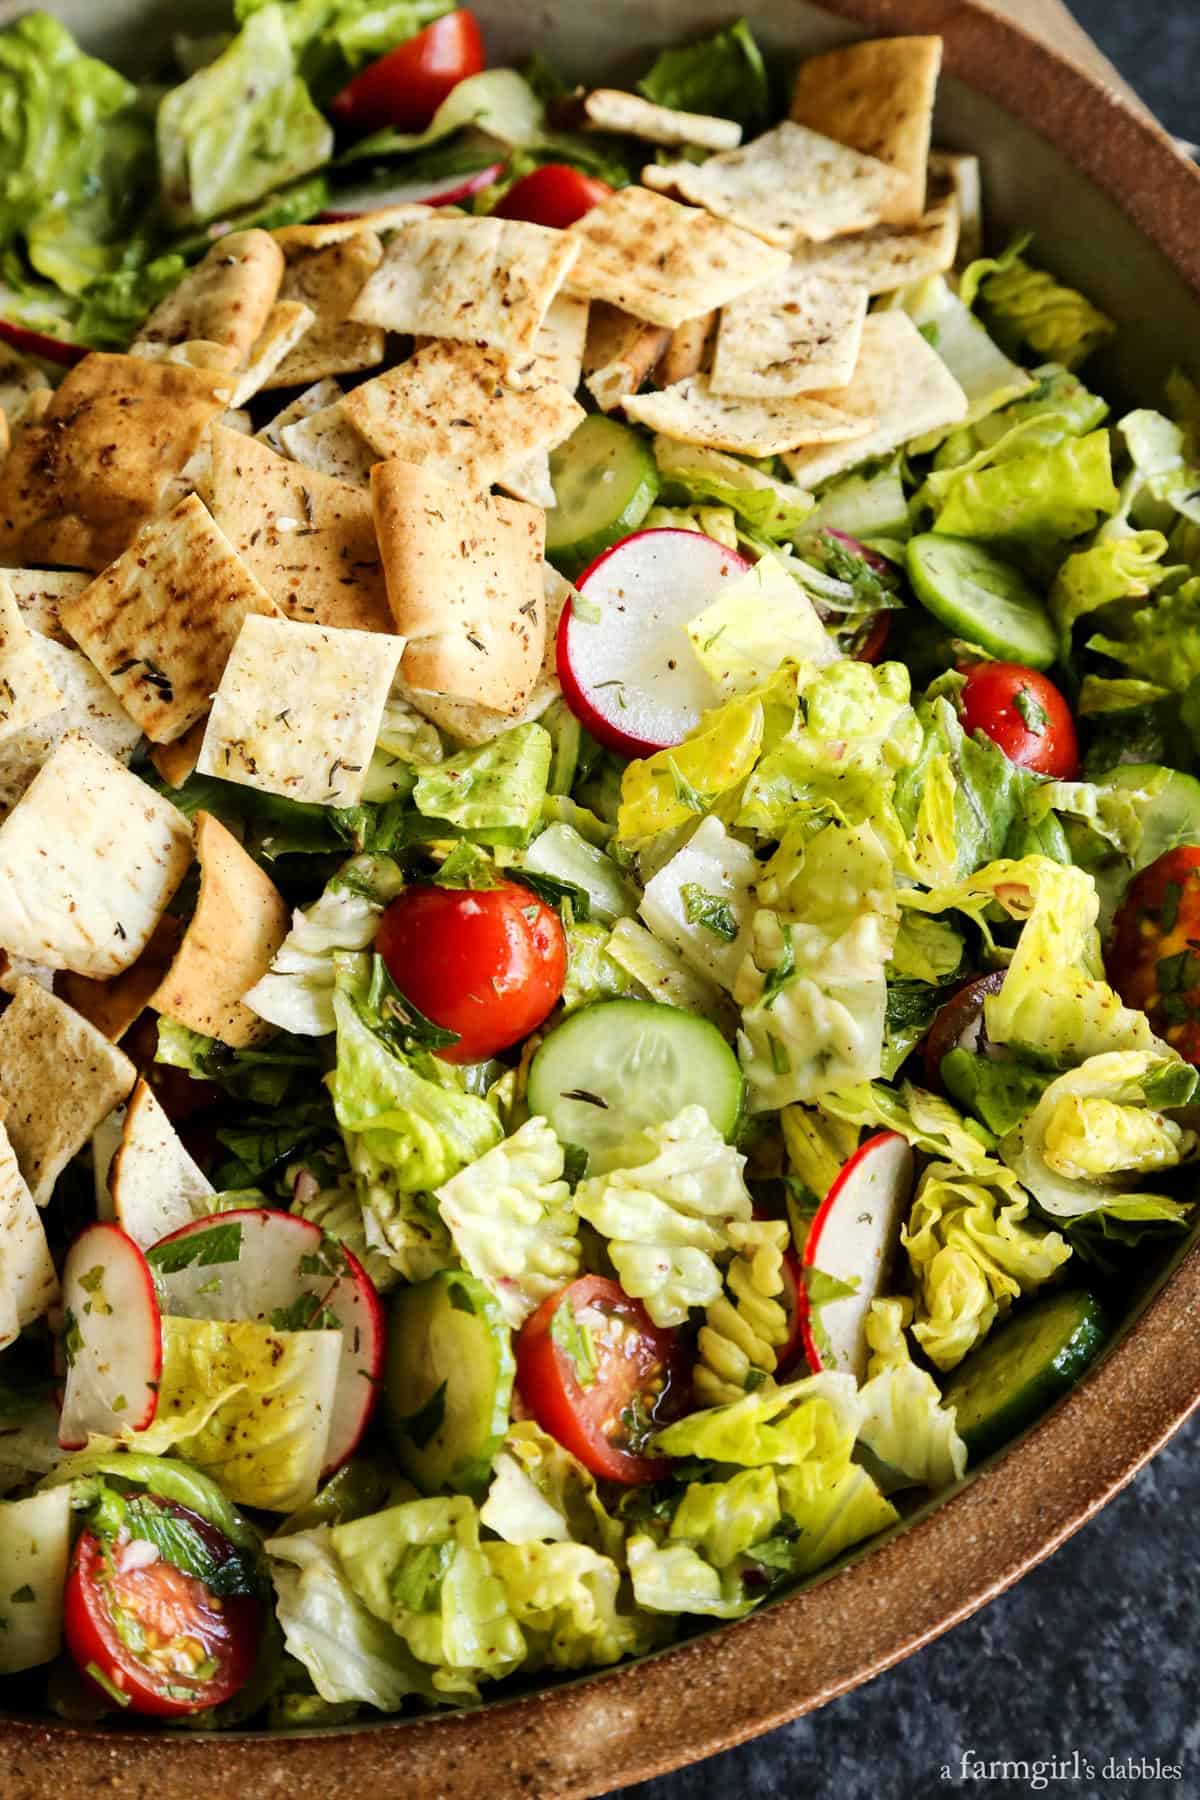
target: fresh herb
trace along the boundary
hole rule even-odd
[[[594,1385],[597,1378],[597,1361],[589,1330],[578,1322],[569,1297],[564,1297],[552,1315],[550,1327],[550,1336],[557,1347],[567,1358],[579,1386],[586,1389]]]
[[[270,1314],[270,1324],[273,1329],[281,1331],[332,1330],[341,1328],[341,1321],[334,1312],[323,1304],[319,1296],[307,1292],[298,1296],[289,1306],[274,1308]]]
[[[728,901],[703,889],[697,882],[684,883],[681,892],[688,922],[701,925],[714,934],[728,942],[733,942],[738,936],[738,922],[732,906]]]
[[[102,1669],[93,1660],[85,1665],[85,1672],[93,1682],[117,1704],[123,1708],[131,1705],[131,1697],[118,1687]]]
[[[1048,716],[1044,708],[1031,689],[1020,686],[1013,697],[1013,706],[1031,734],[1042,738],[1048,727]]]
[[[587,1089],[577,1088],[570,1090],[566,1090],[561,1093],[562,1098],[593,1106],[604,1110],[608,1110],[608,1101]]]
[[[479,891],[491,891],[503,886],[503,877],[486,851],[479,846],[465,840],[455,845],[433,878],[434,884],[447,889]]]
[[[10,1594],[10,1600],[12,1604],[32,1604],[36,1602],[36,1596],[33,1587],[28,1584],[24,1584]]]
[[[193,1266],[200,1267],[239,1262],[242,1248],[243,1230],[241,1223],[235,1221],[220,1224],[158,1244],[147,1251],[146,1258],[152,1269],[162,1274],[176,1273]]]
[[[1182,898],[1182,887],[1176,882],[1167,882],[1164,887],[1160,911],[1161,929],[1164,935],[1168,935],[1174,931],[1178,918],[1179,909]]]
[[[674,793],[676,800],[690,811],[699,815],[705,815],[712,801],[691,785],[680,771],[674,757],[667,757],[667,763],[672,779]]]
[[[447,1382],[443,1381],[426,1402],[413,1414],[395,1421],[395,1430],[410,1440],[417,1449],[423,1449],[441,1428],[444,1422],[446,1406]]]
[[[796,974],[796,961],[794,944],[790,930],[785,932],[783,950],[778,962],[766,974],[761,999],[764,1006],[769,1008]]]
[[[140,1495],[126,1501],[124,1522],[132,1537],[153,1544],[162,1559],[183,1573],[202,1581],[212,1594],[222,1597],[261,1593],[261,1580],[249,1555],[229,1545],[225,1555],[215,1552],[211,1540],[192,1520],[173,1508],[161,1506],[147,1496]]]
[[[512,866],[508,872],[513,881],[527,888],[545,903],[561,913],[569,905],[572,922],[586,923],[590,916],[590,895],[586,889],[577,884],[543,872]]]
[[[376,953],[373,958],[372,976],[367,996],[368,1024],[391,1049],[402,1055],[416,1048],[435,1051],[451,1047],[459,1042],[459,1035],[440,1026],[426,1016],[402,991],[393,980],[382,957]]]
[[[84,1347],[82,1334],[76,1317],[72,1309],[68,1307],[65,1312],[64,1324],[63,1349],[67,1367],[71,1367]]]

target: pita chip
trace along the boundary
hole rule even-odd
[[[60,612],[63,602],[81,592],[89,583],[89,576],[79,571],[27,569],[4,569],[3,578],[9,583],[26,623],[33,631],[62,643],[71,643],[61,624]]]
[[[727,306],[721,313],[712,366],[711,387],[718,395],[773,399],[844,386],[852,377],[857,363],[868,306],[867,288],[800,272],[794,267],[781,281]]]
[[[589,304],[585,299],[566,293],[561,293],[556,296],[539,328],[533,351],[540,373],[574,394],[580,384],[589,320]]]
[[[0,741],[0,818],[13,807],[67,733],[80,732],[119,763],[128,764],[142,737],[141,729],[116,698],[105,680],[82,653],[48,638],[38,640],[39,653],[63,696],[61,707],[32,725]]]
[[[544,545],[544,516],[540,508],[504,498],[470,494],[419,466],[393,461],[377,465],[371,479],[377,531],[395,628],[407,641],[400,668],[407,685],[513,714],[525,704],[539,673],[546,638],[541,573]]]
[[[310,384],[336,375],[354,373],[375,367],[384,360],[387,334],[378,326],[352,323],[348,317],[365,284],[383,259],[383,246],[376,232],[361,228],[328,242],[312,242],[290,236],[285,246],[286,265],[280,299],[305,304],[314,314],[314,323],[265,384],[269,388]]]
[[[198,771],[293,799],[331,806],[353,806],[361,799],[386,700],[405,645],[402,637],[375,632],[327,628],[252,614],[247,616],[216,693],[199,761]]]
[[[530,354],[550,305],[579,254],[579,243],[567,232],[525,222],[488,216],[435,217],[416,221],[397,231],[378,270],[368,281],[350,313],[353,320],[392,331],[471,343],[483,342],[514,357]]]
[[[698,444],[747,456],[766,457],[805,445],[836,443],[864,436],[870,423],[836,405],[836,396],[801,394],[789,399],[750,399],[715,394],[709,376],[696,375],[667,390],[628,397],[623,406],[628,417],[679,442]]]
[[[334,378],[325,378],[309,386],[253,435],[281,456],[287,454],[281,435],[283,429],[335,404],[343,397],[343,389]]]
[[[279,434],[288,457],[296,462],[333,478],[365,489],[369,484],[371,466],[378,460],[370,445],[350,421],[343,409],[344,403],[340,400],[279,428]]]
[[[664,107],[633,93],[610,89],[596,89],[583,100],[583,111],[588,125],[595,131],[636,137],[648,142],[669,146],[695,146],[716,152],[735,148],[741,143],[742,127],[734,120]]]
[[[682,205],[644,187],[630,186],[618,191],[574,223],[566,234],[581,241],[580,257],[566,279],[571,292],[606,302],[650,323],[673,328],[752,289],[787,267],[782,252],[769,247],[757,236],[706,212]]]
[[[62,708],[64,697],[38,647],[38,640],[25,620],[9,583],[0,574],[0,743]]]
[[[506,494],[529,505],[539,507],[544,511],[553,509],[557,503],[550,472],[549,453],[540,450],[519,465],[496,477],[495,484]]]
[[[241,409],[264,388],[286,384],[278,373],[289,356],[309,333],[316,320],[316,312],[302,301],[282,299],[273,306],[261,333],[237,371],[230,398],[230,408]]]
[[[196,339],[223,346],[234,352],[234,367],[244,362],[263,330],[278,295],[284,269],[284,255],[270,233],[256,229],[219,237],[205,257],[156,308],[136,335],[135,344],[170,348]]]
[[[917,223],[909,225],[879,225],[868,231],[821,244],[799,246],[793,258],[793,269],[798,275],[818,275],[859,285],[872,295],[888,293],[948,271],[955,262],[959,233],[958,205],[952,196],[939,200]]]
[[[942,38],[935,36],[909,36],[863,42],[807,59],[799,69],[793,89],[791,119],[888,165],[901,179],[901,185],[880,217],[886,223],[916,222],[925,211],[925,191],[935,97],[942,58]]]
[[[131,1091],[138,1074],[133,1063],[77,1013],[36,981],[27,978],[18,982],[14,999],[0,1018],[0,1100],[6,1129],[22,1175],[37,1206],[44,1207],[63,1168],[89,1140],[96,1127]]]
[[[0,1123],[0,1351],[14,1341],[20,1331],[40,1318],[59,1298],[59,1283],[39,1213],[19,1166],[4,1124]]]
[[[426,204],[417,202],[404,202],[339,219],[281,227],[272,234],[287,260],[307,252],[322,249],[371,232],[382,238],[391,234],[414,221],[432,216],[435,210]]]
[[[140,1016],[161,981],[177,950],[183,931],[182,921],[173,914],[164,914],[157,924],[143,953],[129,969],[105,981],[67,971],[59,973],[55,980],[55,992],[111,1042],[119,1042]]]
[[[0,346],[0,408],[10,425],[16,425],[24,415],[31,396],[40,393],[50,394],[50,384],[42,368],[31,358],[10,346]]]
[[[214,1189],[185,1148],[169,1118],[146,1081],[139,1079],[125,1110],[120,1139],[108,1166],[107,1183],[117,1223],[143,1251],[170,1233],[211,1212]]]
[[[164,782],[172,788],[182,787],[195,769],[203,742],[206,720],[200,720],[181,737],[169,744],[155,744],[150,751],[150,761]]]
[[[602,411],[613,411],[629,395],[636,394],[668,346],[671,334],[665,326],[649,324],[601,300],[591,305],[583,361],[585,384]]]
[[[210,372],[224,376],[231,376],[238,363],[237,349],[232,345],[215,343],[206,340],[190,340],[172,345],[158,342],[132,343],[129,349],[129,355],[151,362],[162,362]]]
[[[389,632],[393,629],[368,493],[361,488],[300,465],[274,453],[263,444],[215,427],[213,431],[213,469],[209,498],[213,517],[247,568],[288,618],[332,627]]]
[[[516,364],[491,348],[440,341],[427,346],[407,361],[355,389],[341,404],[342,414],[383,459],[392,458],[424,466],[434,476],[483,488],[536,453],[554,448],[569,436],[586,414],[567,389],[541,375],[533,358]],[[299,427],[291,427],[284,436],[290,447],[292,435]]]
[[[106,679],[125,708],[153,742],[171,743],[204,717],[244,618],[250,613],[275,614],[275,603],[238,556],[201,501],[194,495],[143,528],[125,553],[62,611],[63,623]]]
[[[801,449],[783,457],[791,475],[802,487],[811,488],[869,459],[887,456],[911,440],[964,421],[969,408],[966,395],[908,315],[897,309],[870,314],[865,322],[859,361],[849,386],[826,395],[841,408],[870,422],[866,435],[845,444]]]
[[[673,332],[653,372],[653,378],[657,386],[668,387],[704,370],[720,314],[713,310],[681,325]]]
[[[199,900],[173,961],[148,1002],[155,1010],[185,1026],[239,1049],[273,1034],[273,1029],[242,1004],[242,996],[266,973],[290,926],[290,911],[272,882],[220,821],[202,810],[195,817],[195,849],[200,868]]]
[[[741,149],[715,155],[699,165],[687,162],[647,166],[642,177],[652,188],[673,190],[711,214],[772,244],[788,248],[806,240],[821,241],[879,223],[903,186],[901,178],[883,163],[787,120]]]
[[[25,956],[43,966],[101,977],[116,975],[137,961],[192,860],[189,826],[177,809],[86,737],[71,732],[64,737],[0,827],[0,943],[14,955]]]
[[[984,255],[984,234],[981,167],[979,157],[935,150],[929,158],[929,183],[931,201],[943,192],[952,196],[957,207],[959,222],[959,236],[956,263],[961,269]]]

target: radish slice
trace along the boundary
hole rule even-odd
[[[912,1189],[913,1154],[903,1136],[889,1131],[871,1136],[844,1165],[813,1219],[803,1251],[802,1266],[855,1286],[854,1294],[821,1304],[818,1328],[807,1286],[801,1292],[802,1331],[809,1366],[815,1373],[827,1369],[852,1373],[860,1383],[865,1378],[869,1352],[865,1329],[871,1303],[884,1290]]]
[[[594,737],[623,756],[644,756],[681,742],[695,727],[704,711],[719,703],[719,693],[693,653],[686,634],[687,623],[711,604],[724,584],[745,576],[751,565],[737,553],[701,533],[671,528],[635,532],[600,555],[575,584],[586,605],[573,602],[563,610],[557,642],[558,673],[566,703]]]
[[[319,214],[319,222],[340,222],[358,217],[365,213],[404,204],[422,204],[434,207],[452,204],[469,197],[489,186],[503,174],[504,163],[496,162],[466,176],[444,177],[442,183],[420,180],[362,187],[334,195],[335,206]]]
[[[373,1282],[352,1253],[308,1221],[283,1212],[264,1209],[243,1209],[197,1219],[162,1239],[147,1253],[168,1313],[195,1318],[257,1321],[282,1329],[307,1329],[332,1317],[342,1332],[342,1353],[323,1477],[339,1467],[357,1448],[374,1409],[384,1358],[384,1316]]]
[[[91,1433],[113,1436],[146,1429],[155,1417],[162,1364],[161,1318],[152,1275],[140,1248],[114,1223],[97,1223],[83,1230],[69,1249],[63,1271],[64,1343],[67,1365],[59,1427],[59,1444],[64,1449],[84,1448]]]
[[[0,319],[0,341],[26,354],[63,367],[72,367],[90,353],[86,347]]]

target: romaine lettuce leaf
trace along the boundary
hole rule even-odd
[[[898,1523],[900,1515],[882,1493],[866,1469],[852,1463],[830,1484],[811,1490],[799,1471],[781,1467],[777,1477],[782,1503],[796,1536],[786,1551],[785,1571],[794,1576],[810,1575],[869,1537]]]
[[[650,1443],[656,1453],[673,1457],[697,1457],[742,1468],[789,1467],[804,1471],[800,1481],[813,1492],[836,1479],[848,1465],[863,1415],[853,1376],[826,1372],[750,1394],[738,1401],[690,1413],[657,1433]]]
[[[729,506],[698,503],[690,506],[655,505],[650,509],[642,523],[642,529],[677,529],[701,533],[732,550],[737,550],[741,540],[737,516]]]
[[[982,1122],[988,1131],[999,1137],[1012,1129],[1031,1112],[1051,1078],[1050,1072],[1027,1063],[1018,1058],[991,1058],[957,1047],[942,1057],[939,1072],[945,1089],[955,1101]]]
[[[795,712],[795,678],[785,671],[766,690],[733,699],[703,716],[692,735],[677,747],[629,763],[623,777],[618,822],[618,842],[634,848],[663,833],[691,824],[746,779],[761,754],[770,717],[779,731]]]
[[[263,1019],[299,1036],[324,1036],[334,1031],[334,954],[366,950],[373,941],[382,909],[403,890],[404,878],[399,866],[389,857],[360,856],[352,859],[331,879],[321,897],[308,908],[294,913],[292,926],[266,974],[244,996],[245,1003]]]
[[[630,1608],[622,1589],[621,1571],[611,1559],[580,1543],[559,1541],[547,1543],[487,1543],[483,1549],[492,1571],[501,1583],[512,1615],[523,1633],[527,1649],[526,1667],[565,1670],[609,1666],[625,1655],[643,1653],[666,1635],[658,1622]]]
[[[911,849],[911,873],[926,887],[940,887],[967,876],[1002,852],[1031,778],[982,733],[968,737],[951,700],[945,696],[919,702],[915,710],[925,736],[919,758],[896,777],[895,807]]]
[[[587,902],[586,918],[610,925],[620,918],[632,917],[637,909],[637,893],[605,851],[588,841],[569,823],[559,821],[549,825],[535,837],[531,845],[512,866],[548,876],[582,890]]]
[[[987,318],[1000,336],[1074,370],[1114,337],[1117,326],[1080,293],[1056,281],[1053,276],[1028,264],[1021,254],[1028,239],[1019,241],[997,259],[982,259],[970,265],[961,279],[960,292],[965,305],[973,306],[978,299]]]
[[[1016,1185],[1005,1169],[989,1154],[990,1134],[970,1126],[947,1100],[909,1082],[902,1082],[897,1090],[879,1083],[867,1084],[823,1097],[822,1112],[857,1129],[869,1126],[898,1132],[915,1150],[948,1163],[975,1180],[1003,1185],[1015,1193]]]
[[[902,458],[896,457],[888,461],[847,473],[824,487],[820,499],[804,524],[804,535],[830,530],[839,530],[858,541],[871,544],[884,540],[906,541],[910,534],[909,512],[901,470]]]
[[[964,939],[949,922],[906,911],[902,916],[888,971],[889,979],[906,980],[938,985],[954,977],[960,968],[964,952]]]
[[[654,453],[667,505],[713,505],[730,509],[744,528],[760,539],[772,542],[791,537],[803,527],[813,509],[813,497],[795,484],[784,481],[752,463],[708,447],[685,444],[659,434],[654,440]]]
[[[942,1409],[940,1390],[931,1376],[913,1363],[904,1330],[913,1321],[913,1302],[906,1298],[874,1300],[867,1318],[866,1332],[871,1351],[867,1380],[859,1395],[865,1412],[858,1441],[869,1453],[884,1493],[915,1484],[935,1491],[963,1477],[967,1463],[967,1449],[955,1428],[955,1411]]]
[[[628,1562],[635,1600],[639,1608],[650,1614],[689,1614],[727,1619],[742,1618],[752,1609],[756,1600],[748,1595],[740,1573],[736,1568],[722,1574],[687,1542],[669,1542],[659,1545],[647,1534],[636,1533],[628,1540]]]
[[[495,1459],[493,1480],[480,1512],[481,1523],[510,1545],[575,1541],[619,1562],[623,1560],[624,1533],[620,1524],[608,1513],[598,1497],[594,1477],[568,1451],[530,1419],[512,1424]]]
[[[769,82],[761,53],[746,19],[739,19],[698,42],[661,52],[649,72],[636,85],[645,97],[670,109],[695,112],[734,119],[743,126],[746,139],[755,136],[768,125],[770,114]]]
[[[564,1010],[567,1014],[597,1000],[613,998],[646,998],[644,988],[610,953],[610,931],[606,926],[590,923],[573,924],[566,928],[567,956],[567,971],[562,1000]]]
[[[935,471],[948,471],[971,462],[978,454],[999,448],[1003,442],[1021,442],[1024,428],[1035,421],[1048,432],[1047,443],[1069,436],[1083,436],[1101,426],[1110,414],[1108,404],[1059,364],[1047,363],[1032,371],[1035,385],[1027,395],[965,428],[956,429],[945,438],[935,457]]]
[[[727,1036],[732,1035],[736,1012],[725,992],[712,980],[687,963],[676,950],[632,918],[618,920],[608,939],[606,956],[635,983],[637,993],[700,1015],[716,1025]]]
[[[549,735],[537,722],[515,726],[481,748],[465,750],[434,766],[423,768],[413,791],[413,803],[423,818],[448,826],[447,837],[461,831],[479,843],[520,847],[528,843],[540,823],[553,752]]]
[[[743,695],[761,687],[784,662],[807,662],[820,668],[839,659],[839,653],[806,593],[778,558],[764,554],[746,575],[724,585],[716,600],[687,623],[687,635],[698,661],[724,698]]]
[[[1062,639],[1065,651],[1069,650],[1074,624],[1081,618],[1111,603],[1145,598],[1162,583],[1168,572],[1161,564],[1169,546],[1161,532],[1144,531],[1098,543],[1067,558],[1055,578],[1047,602]]]
[[[363,65],[388,52],[452,8],[452,0],[283,0],[285,23],[304,78],[321,106]],[[234,17],[241,24],[273,0],[235,0]]]
[[[1133,609],[1103,631],[1087,639],[1087,647],[1122,664],[1132,676],[1177,693],[1185,690],[1200,673],[1200,578],[1189,580],[1173,591],[1161,591],[1142,606]]]
[[[1131,519],[1139,526],[1169,532],[1178,520],[1200,524],[1200,463],[1195,420],[1184,426],[1150,409],[1138,409],[1120,419],[1118,427],[1133,466],[1122,485],[1122,503],[1119,515],[1106,529],[1104,535],[1124,536],[1129,532]]]
[[[698,973],[731,991],[748,947],[754,885],[762,868],[750,850],[713,816],[704,819],[688,840],[646,883],[639,911],[654,935],[677,952]]]
[[[962,474],[951,480],[933,526],[938,533],[976,539],[994,545],[1019,547],[1064,542],[1092,530],[1121,504],[1112,476],[1111,441],[1108,432],[1101,430],[1082,438],[1071,438]]]

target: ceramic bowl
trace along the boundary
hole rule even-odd
[[[102,1792],[156,1800],[232,1800],[305,1791],[327,1800],[393,1800],[398,1793],[465,1800],[594,1795],[717,1752],[812,1709],[900,1660],[984,1604],[1052,1551],[1126,1483],[1200,1402],[1200,1245],[1192,1245],[1141,1298],[1118,1340],[1078,1388],[1021,1440],[882,1541],[741,1623],[724,1625],[644,1661],[457,1715],[280,1735],[85,1729],[20,1718],[0,1724],[0,1791],[21,1800],[66,1800]],[[982,155],[992,236],[1033,228],[1041,257],[1121,322],[1120,339],[1096,379],[1117,394],[1157,395],[1167,370],[1200,340],[1200,176],[1151,122],[1101,83],[972,0],[746,0],[736,9],[726,0],[476,0],[495,60],[520,59],[539,48],[572,74],[617,77],[655,48],[714,27],[741,9],[772,52],[797,55],[858,35],[939,31],[946,40],[948,74],[939,104],[938,141]],[[175,29],[217,29],[229,15],[215,0],[45,0],[92,49],[132,70],[150,66]],[[25,9],[0,0],[0,23]]]

